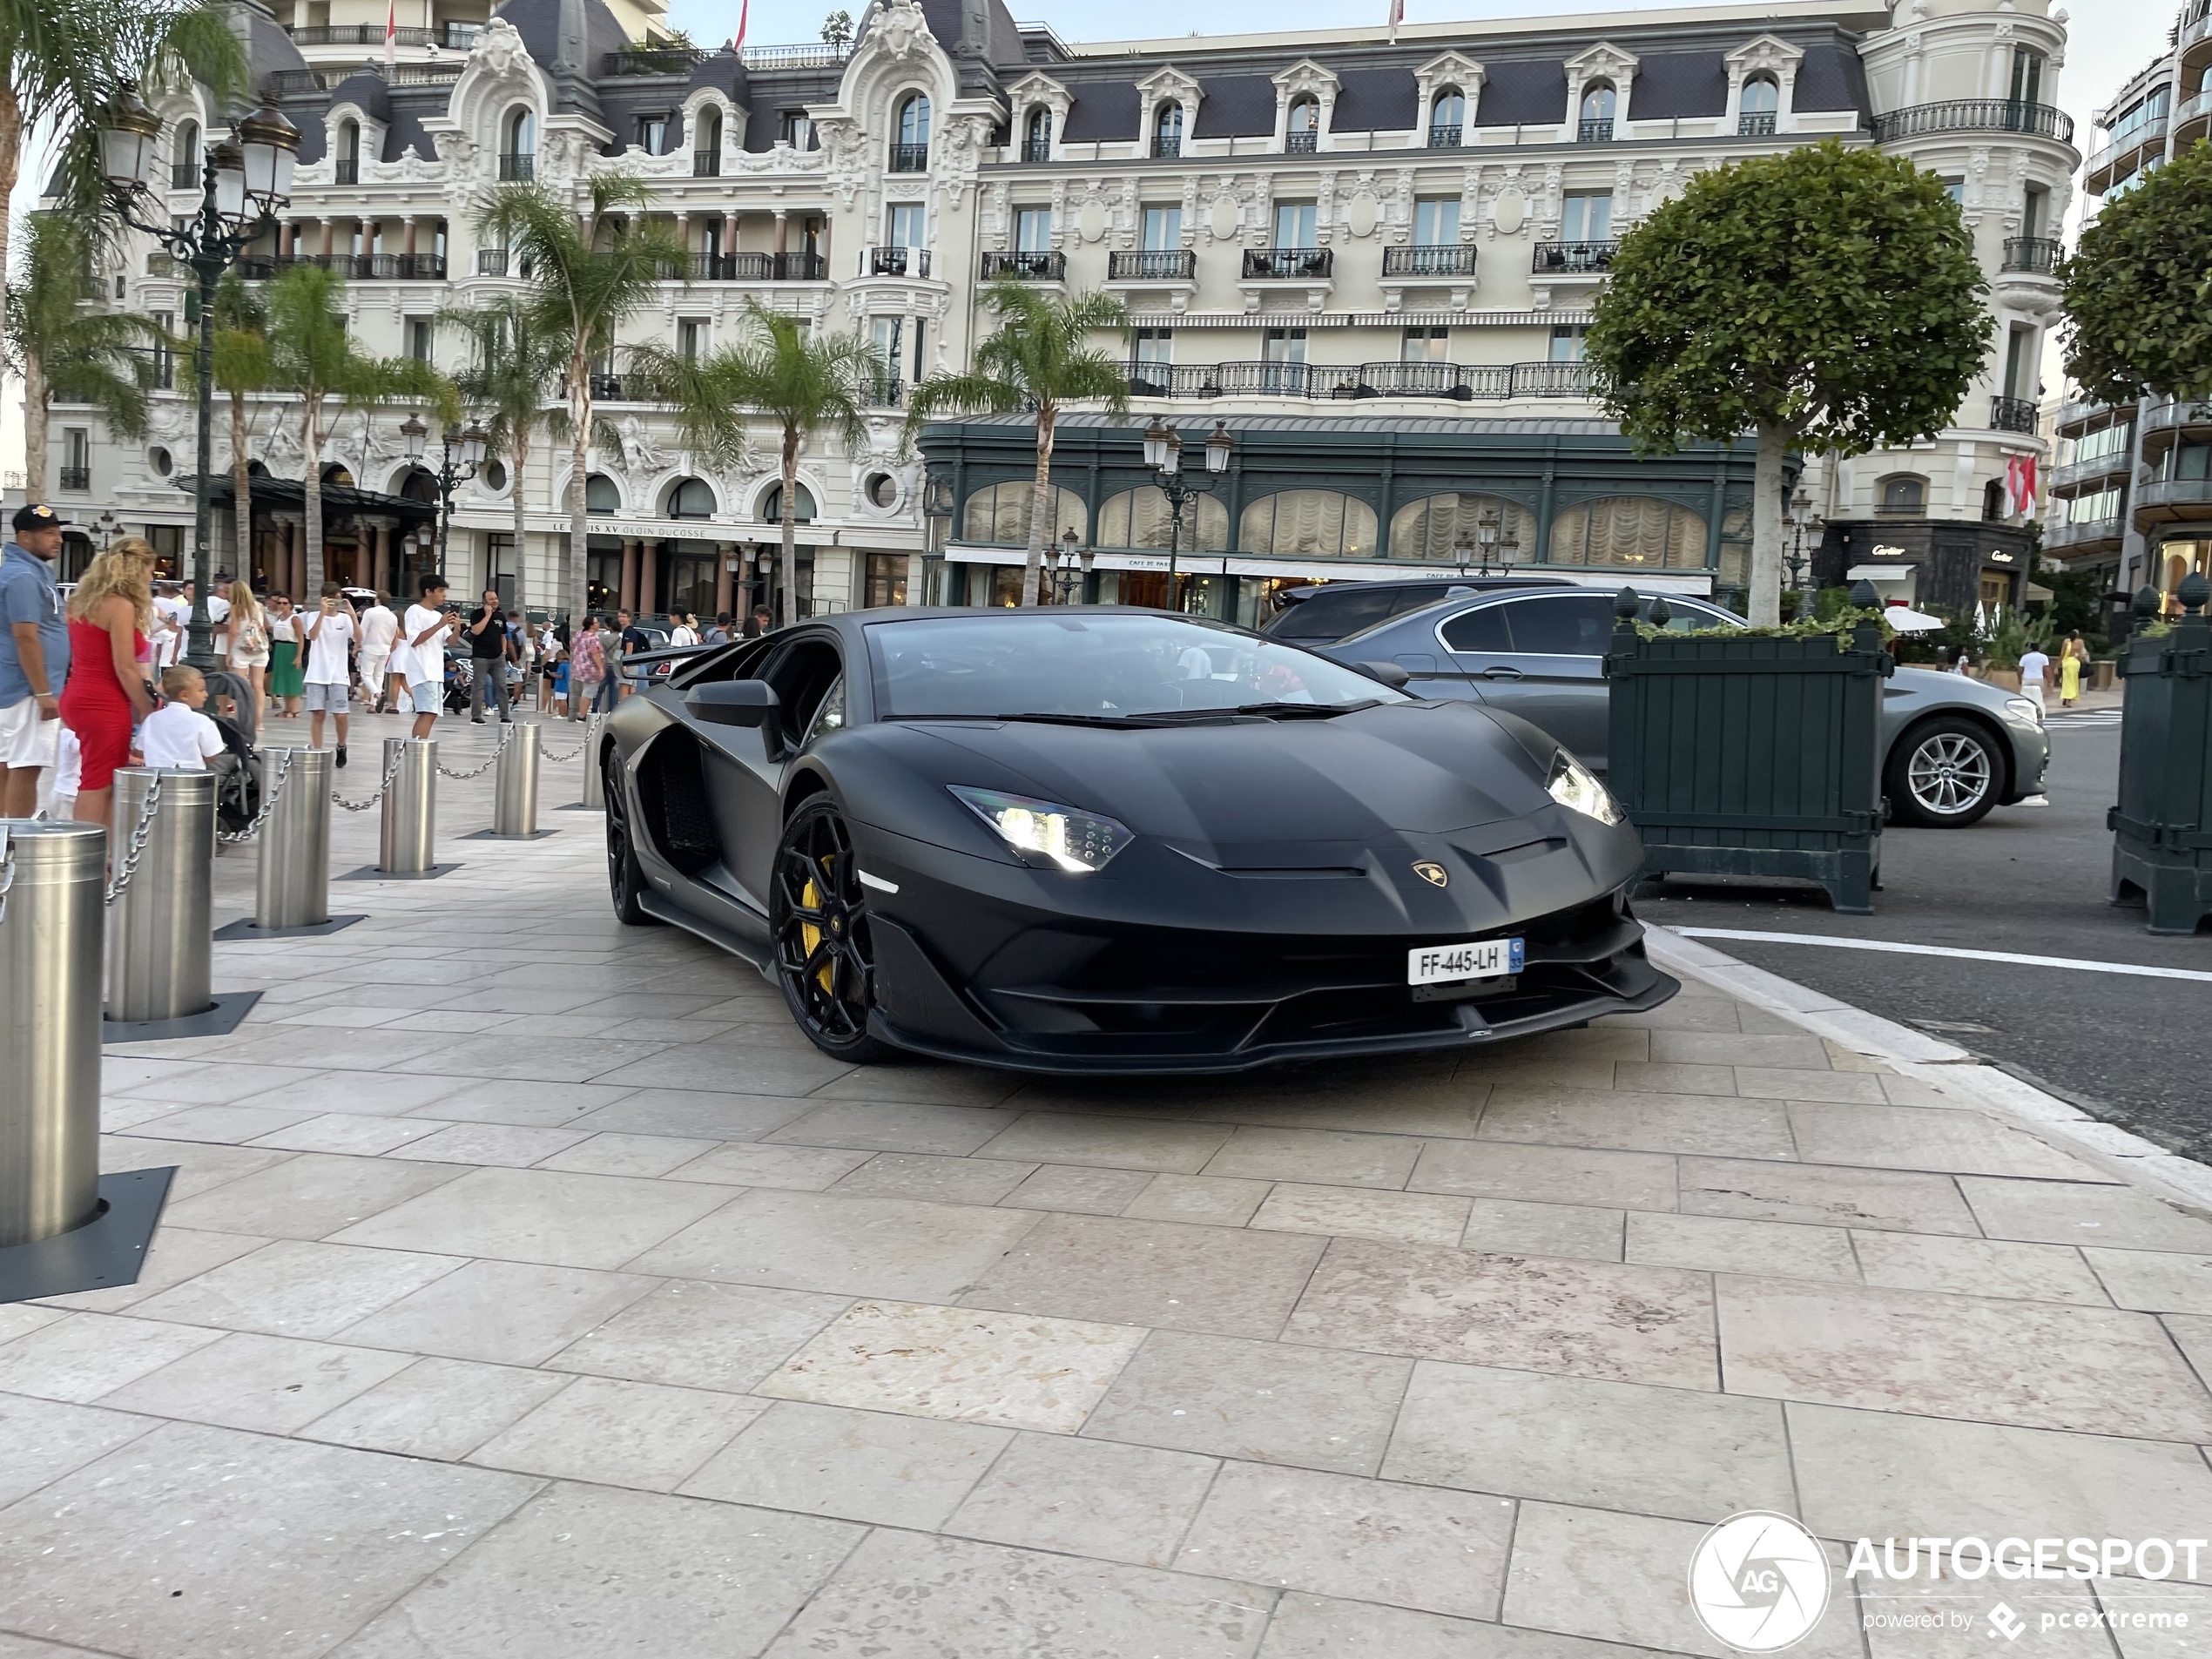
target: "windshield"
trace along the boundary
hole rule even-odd
[[[1122,718],[1277,705],[1351,707],[1404,698],[1375,680],[1307,652],[1200,619],[1164,613],[1082,613],[1056,609],[883,623],[867,628],[884,718],[1030,716]]]

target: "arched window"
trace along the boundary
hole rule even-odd
[[[666,516],[672,519],[707,519],[713,517],[717,504],[712,490],[704,481],[695,478],[680,480],[671,489],[667,497]]]
[[[1295,556],[1372,556],[1378,542],[1378,518],[1373,508],[1362,500],[1336,491],[1298,489],[1264,496],[1244,508],[1238,528],[1238,547],[1245,552]]]
[[[1599,80],[1585,87],[1580,107],[1579,138],[1581,142],[1605,142],[1612,138],[1617,101],[1615,90],[1610,82]]]
[[[1180,104],[1170,102],[1160,105],[1156,112],[1154,125],[1153,153],[1156,157],[1174,158],[1179,156],[1184,131],[1184,112]]]
[[[1534,515],[1521,503],[1496,496],[1462,493],[1435,495],[1415,500],[1397,509],[1391,522],[1388,557],[1440,563],[1490,563],[1494,566],[1534,563],[1539,559]]]
[[[1035,484],[1029,480],[1014,480],[984,487],[970,494],[964,506],[962,539],[970,543],[1009,545],[1027,545]],[[1085,534],[1087,515],[1082,499],[1073,491],[1054,486],[1053,521],[1046,529],[1047,545],[1058,543],[1062,531],[1072,529],[1081,539]]]
[[[718,177],[723,134],[723,124],[720,110],[710,105],[701,110],[696,122],[693,143],[695,177]],[[711,219],[709,222],[718,236],[719,229],[718,223]]]
[[[1312,152],[1317,148],[1319,118],[1318,102],[1308,95],[1291,101],[1287,112],[1286,150],[1291,152]]]
[[[1924,515],[1926,500],[1926,482],[1921,475],[1893,475],[1880,481],[1878,513],[1884,516],[1918,516]]]
[[[1993,479],[1985,485],[1983,494],[1982,518],[1986,522],[2001,522],[2006,515],[2005,486],[2003,481]]]
[[[1049,160],[1052,135],[1052,114],[1049,108],[1040,106],[1031,110],[1026,123],[1023,159],[1033,163]]]
[[[899,142],[902,145],[927,145],[929,138],[930,104],[927,95],[916,93],[904,101],[899,111]]]
[[[357,123],[349,119],[341,123],[337,136],[337,153],[335,158],[335,181],[339,185],[358,184],[361,143],[361,129]]]
[[[352,489],[355,484],[354,476],[342,462],[333,462],[322,468],[321,482],[326,488],[332,487]]]
[[[1548,554],[1552,563],[1595,566],[1697,569],[1704,567],[1705,522],[1692,509],[1649,496],[1619,496],[1576,504],[1563,510],[1554,522]]]
[[[1096,544],[1103,548],[1169,550],[1172,522],[1167,496],[1157,488],[1148,484],[1109,496],[1100,507]],[[1224,552],[1231,546],[1227,505],[1212,496],[1198,496],[1192,509],[1186,509],[1178,543],[1184,551]]]
[[[1465,97],[1457,87],[1445,87],[1437,91],[1431,105],[1429,145],[1433,148],[1458,147],[1462,141],[1466,109]]]
[[[418,467],[408,473],[401,482],[398,493],[405,499],[434,504],[439,500],[437,482],[435,476],[426,470]],[[332,482],[327,472],[325,480],[326,483]]]
[[[196,122],[188,119],[179,123],[174,142],[172,186],[181,190],[200,187],[202,163],[200,130]]]
[[[536,125],[534,112],[525,107],[514,110],[503,123],[499,171],[501,182],[530,182],[534,178],[534,165]]]
[[[1762,74],[1751,77],[1744,83],[1740,95],[1739,133],[1747,136],[1764,136],[1774,133],[1779,101],[1779,85],[1771,76]]]
[[[585,484],[585,504],[588,513],[616,513],[621,510],[621,500],[618,488],[612,479],[604,475],[596,473],[588,475]]]
[[[761,500],[759,516],[763,523],[780,523],[782,516],[782,487],[779,482],[769,489]],[[803,483],[797,487],[793,516],[795,523],[811,523],[816,516],[816,504],[809,490]]]

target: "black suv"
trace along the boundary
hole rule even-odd
[[[1311,647],[1332,644],[1393,617],[1454,597],[1498,590],[1575,586],[1564,577],[1535,576],[1474,576],[1368,582],[1339,582],[1282,590],[1275,595],[1278,612],[1261,631],[1290,644]]]

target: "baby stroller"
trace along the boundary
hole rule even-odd
[[[448,653],[446,659],[444,685],[442,698],[445,712],[460,714],[469,707],[474,671],[473,660],[468,656]]]
[[[213,671],[206,676],[209,695],[205,710],[222,737],[226,752],[209,760],[209,770],[216,775],[216,815],[219,829],[234,834],[252,825],[260,808],[263,772],[263,761],[247,736],[254,713],[252,687],[242,677],[226,671]]]

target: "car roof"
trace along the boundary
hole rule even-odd
[[[1466,588],[1478,590],[1576,585],[1569,578],[1552,576],[1495,576],[1473,575],[1465,576],[1341,580],[1280,590],[1277,597],[1292,604],[1300,604],[1322,594],[1413,590],[1433,587],[1442,589]]]

